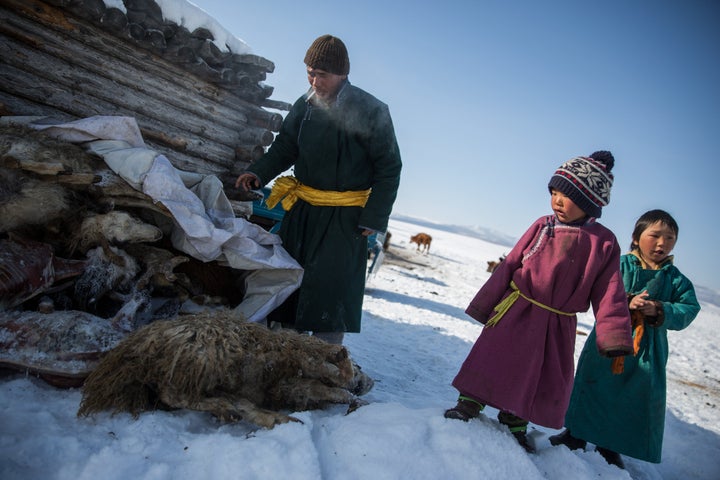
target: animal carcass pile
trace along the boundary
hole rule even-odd
[[[132,187],[129,182],[109,167],[105,159],[78,145],[60,140],[25,126],[2,124],[0,128],[0,366],[33,373],[56,386],[80,386],[106,355],[137,329],[166,325],[170,329],[191,317],[220,335],[237,336],[237,329],[266,327],[247,322],[241,306],[251,303],[251,310],[261,316],[269,307],[257,300],[247,301],[254,271],[232,267],[236,263],[228,252],[211,261],[198,243],[178,249],[176,206],[169,206]],[[279,378],[273,386],[255,384],[255,388],[273,390],[265,395],[311,395],[305,403],[296,399],[267,401],[257,392],[248,400],[260,408],[267,406],[318,406],[328,401],[352,402],[358,384],[371,385],[371,381],[355,367],[356,376],[348,372],[346,350],[332,352],[333,358],[346,359],[343,367],[323,365],[324,371],[342,369],[344,375],[319,376],[302,368],[292,370],[288,378]],[[215,353],[231,362],[217,368],[240,368],[245,365],[267,362],[265,368],[272,370],[276,361],[264,348],[279,352],[293,345],[316,341],[300,334],[292,342],[271,340],[276,333],[267,331],[268,337],[254,336],[252,341],[261,343],[250,348],[246,342],[242,358],[232,358],[235,347]],[[171,406],[202,409],[234,419],[243,415],[235,398],[234,408],[206,409],[199,397],[213,399],[217,392],[230,386],[218,382],[192,391],[155,392]],[[237,250],[249,250],[251,268],[257,268],[281,247],[272,239],[249,242],[246,238],[222,238]],[[324,389],[316,399],[317,386],[296,389],[298,371],[335,391],[329,398]],[[248,395],[247,387],[265,376],[248,377],[237,396]],[[243,202],[231,202],[235,214],[248,215]],[[244,413],[265,427],[267,416]],[[191,395],[192,403],[181,403],[186,394]],[[252,226],[270,236],[256,225],[248,224],[247,231],[253,232]],[[235,370],[215,373],[226,376],[236,374]],[[292,285],[283,287],[286,295],[293,290]],[[277,275],[278,285],[285,281]],[[180,335],[176,341],[190,338]]]
[[[106,319],[127,330],[157,318],[167,318],[180,312],[181,305],[189,300],[199,304],[237,305],[243,297],[242,282],[237,281],[242,273],[215,263],[200,262],[174,248],[169,238],[172,219],[167,209],[130,185],[106,166],[103,160],[77,145],[58,140],[29,128],[15,125],[3,125],[0,129],[0,310],[81,310]]]

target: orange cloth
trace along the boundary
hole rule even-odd
[[[633,333],[633,356],[636,356],[639,351],[640,345],[644,332],[644,314],[638,310],[631,310],[631,317]],[[613,358],[612,367],[612,373],[617,375],[623,373],[624,369],[624,356]]]

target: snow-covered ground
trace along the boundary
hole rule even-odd
[[[374,388],[365,398],[371,403],[346,416],[344,406],[296,414],[304,423],[285,424],[270,430],[255,430],[245,423],[220,425],[208,414],[190,411],[144,413],[136,421],[127,415],[100,415],[88,419],[75,417],[81,397],[80,390],[60,390],[20,374],[0,378],[0,478],[5,479],[230,479],[463,479],[467,478],[510,479],[720,479],[720,364],[716,339],[720,308],[717,304],[718,292],[703,291],[700,315],[686,331],[670,332],[671,355],[668,366],[668,403],[663,461],[659,466],[625,457],[627,471],[609,465],[590,447],[585,452],[550,446],[546,437],[554,431],[531,425],[531,433],[539,452],[529,456],[497,422],[494,409],[486,409],[487,416],[467,423],[443,418],[443,410],[453,405],[458,394],[449,384],[482,328],[463,313],[467,304],[488,276],[486,265],[510,249],[440,227],[433,228],[406,220],[391,219],[392,242],[386,261],[367,285],[362,333],[347,335],[345,343],[356,361],[377,381]],[[408,238],[422,230],[434,237],[429,254],[416,253]],[[590,331],[593,320],[589,313],[579,317],[579,330]],[[578,335],[577,354],[586,337]],[[676,262],[682,270],[682,257]]]

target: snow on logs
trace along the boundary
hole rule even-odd
[[[261,156],[282,124],[282,114],[268,110],[289,110],[289,103],[269,99],[273,88],[262,83],[275,68],[272,62],[257,55],[222,51],[215,45],[212,32],[201,27],[192,31],[164,18],[160,7],[154,0],[125,0],[126,13],[116,8],[108,8],[102,0],[0,0],[0,115],[48,116],[62,121],[97,115],[133,116],[137,121],[147,145],[165,155],[178,169],[217,175],[227,185],[250,163]]]

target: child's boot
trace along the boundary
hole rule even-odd
[[[500,411],[498,415],[498,419],[500,423],[507,426],[516,440],[527,453],[534,453],[537,452],[527,436],[527,429],[528,421],[521,418],[508,412]]]
[[[511,431],[513,435],[522,448],[528,453],[536,453],[536,449],[530,442],[527,436],[526,429],[524,430]]]
[[[608,464],[616,466],[621,469],[625,469],[624,463],[619,453],[602,447],[596,446],[596,451],[606,460]]]
[[[478,417],[481,411],[484,409],[485,405],[467,396],[460,395],[457,402],[456,406],[445,411],[444,416],[445,418],[461,420],[466,422],[473,418]]]
[[[572,436],[569,429],[565,429],[564,431],[559,434],[550,436],[549,439],[550,443],[554,446],[563,445],[567,446],[571,450],[584,449],[586,445],[587,441]]]

